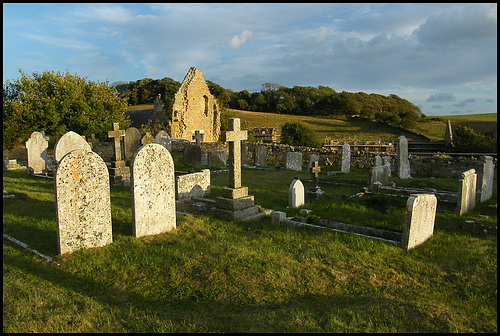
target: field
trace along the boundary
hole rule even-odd
[[[476,207],[472,213],[460,217],[449,211],[438,211],[433,237],[409,253],[396,246],[361,237],[314,229],[273,227],[269,216],[255,222],[235,223],[218,219],[210,215],[178,215],[176,229],[172,232],[136,239],[132,235],[130,190],[111,187],[113,243],[105,247],[78,251],[69,255],[57,256],[57,227],[54,199],[54,182],[29,176],[22,170],[3,172],[4,188],[17,197],[3,200],[3,232],[20,240],[43,254],[55,257],[56,265],[4,239],[3,250],[3,332],[394,332],[497,332],[497,235],[464,232],[461,227],[465,220],[479,218],[483,224],[497,226],[496,212],[489,212],[487,205],[496,204],[496,180],[493,199]],[[381,196],[358,201],[342,196],[355,194],[360,188],[351,185],[366,184],[369,171],[354,169],[351,173],[323,178],[343,185],[320,185],[326,193],[324,201],[305,204],[315,215],[362,225],[368,225],[401,231],[405,200]],[[243,169],[242,181],[259,205],[293,215],[299,211],[286,209],[288,187],[293,176],[309,177],[307,172]],[[416,177],[410,180],[391,179],[399,185],[456,191],[457,181],[453,179],[426,179]],[[210,198],[215,198],[228,183],[228,174],[213,174]]]

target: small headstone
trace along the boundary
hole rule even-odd
[[[484,202],[488,200],[492,197],[493,193],[493,189],[494,171],[495,164],[493,162],[493,158],[490,156],[482,156],[480,159],[482,166],[481,192],[480,203]]]
[[[46,168],[46,164],[49,159],[47,154],[48,142],[45,138],[42,133],[38,132],[33,132],[28,140],[25,144],[27,151],[27,162],[28,170],[35,174],[41,174]]]
[[[376,182],[380,182],[382,186],[388,185],[388,174],[387,169],[383,166],[375,166],[370,169],[370,187],[374,192],[374,185]],[[375,186],[375,189],[379,190],[379,188]]]
[[[462,174],[459,180],[459,184],[458,199],[456,213],[460,215],[467,213],[471,211],[475,208],[476,202],[476,187],[477,175],[474,169],[470,169]]]
[[[184,158],[187,163],[195,165],[201,165],[202,161],[202,155],[201,146],[197,145],[189,145],[184,148]]]
[[[287,170],[301,171],[302,169],[302,153],[300,152],[288,152],[286,155],[286,161],[285,166]]]
[[[150,144],[155,142],[155,140],[149,132],[145,132],[147,133],[142,137],[141,142],[142,145]]]
[[[342,147],[342,158],[341,171],[344,173],[348,173],[350,172],[351,158],[351,153],[350,146],[348,143],[344,143]]]
[[[100,247],[112,243],[112,230],[110,196],[110,189],[108,171],[105,163],[99,155],[91,151],[79,149],[71,152],[66,155],[59,161],[59,165],[55,175],[55,190],[58,230],[58,245],[60,254],[70,253],[82,248]]]
[[[170,231],[176,228],[174,163],[170,153],[166,148],[158,144],[146,144],[137,151],[132,162],[132,172],[131,176],[133,229],[135,237],[157,234]]]
[[[278,226],[281,224],[279,223],[285,219],[286,219],[286,214],[285,212],[275,211],[272,214],[272,224]]]
[[[288,194],[288,208],[292,209],[297,208],[305,204],[305,197],[304,186],[302,182],[298,179],[294,179],[290,185],[289,187]]]
[[[176,198],[180,200],[185,199],[196,197],[204,197],[210,193],[210,169],[205,169],[200,172],[193,173],[177,176],[176,183],[177,188]]]
[[[207,160],[209,166],[215,166],[223,168],[225,168],[227,164],[227,155],[226,151],[211,151],[213,152],[208,152],[207,156],[208,156]]]
[[[155,142],[163,146],[168,150],[171,151],[171,139],[167,132],[166,132],[162,130],[156,135],[155,140]]]
[[[398,175],[400,179],[406,179],[411,178],[410,173],[410,167],[408,149],[408,142],[405,136],[401,135],[397,141],[397,167]]]
[[[429,194],[411,194],[408,200],[406,207],[405,224],[402,236],[402,240],[401,247],[406,250],[409,250],[423,243],[431,237],[433,233],[435,222],[435,217],[437,206],[437,199],[435,195]]]
[[[248,144],[246,141],[242,141],[241,144],[241,165],[243,166],[247,165],[248,157]]]
[[[203,138],[203,134],[201,134],[199,130],[195,130],[195,134],[193,136],[194,141],[195,139],[195,144],[199,146],[201,146],[201,141]]]
[[[382,158],[378,155],[376,155],[374,161],[374,166],[379,167],[377,166],[382,166]]]
[[[320,156],[317,154],[311,154],[309,158],[308,169],[309,169],[314,166],[314,162],[318,162],[319,163]]]
[[[121,161],[123,160],[122,155],[121,138],[125,136],[125,131],[119,129],[119,123],[113,123],[113,129],[112,131],[108,131],[108,136],[109,138],[113,138],[114,148],[114,160],[112,161]]]
[[[255,147],[254,160],[254,164],[255,166],[266,167],[267,165],[267,146],[263,145],[259,145]]]
[[[55,145],[53,153],[54,160],[59,163],[63,157],[70,152],[74,150],[81,149],[88,151],[92,151],[91,147],[85,139],[81,136],[73,131],[69,131],[60,138]]]
[[[125,131],[124,142],[124,146],[125,158],[126,162],[130,163],[132,160],[135,153],[141,146],[141,135],[140,131],[136,128],[134,127],[130,127]]]
[[[385,156],[381,159],[383,160],[383,165],[385,168],[387,172],[387,176],[390,177],[391,177],[391,169],[390,158],[389,156]]]

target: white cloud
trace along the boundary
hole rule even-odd
[[[229,43],[229,45],[233,48],[238,48],[243,44],[249,39],[251,39],[253,35],[252,31],[248,30],[244,29],[241,34],[237,35],[234,36]]]
[[[453,94],[447,93],[438,93],[430,96],[427,100],[427,102],[448,102],[455,101],[456,99],[456,98]]]

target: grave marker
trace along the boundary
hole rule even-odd
[[[132,191],[132,203],[133,229],[135,237],[138,237],[157,234],[170,231],[176,228],[174,163],[171,154],[166,148],[159,144],[146,144],[137,151],[132,162],[132,179],[131,183]]]
[[[476,187],[477,175],[474,169],[470,169],[462,174],[459,180],[459,184],[458,199],[456,213],[460,215],[467,213],[471,211],[475,208],[476,202]]]
[[[401,247],[406,250],[409,250],[423,243],[431,237],[433,233],[435,222],[435,217],[437,206],[437,199],[435,195],[431,194],[411,194],[407,201],[405,219],[405,224],[402,237]]]
[[[89,151],[92,151],[91,147],[85,139],[81,136],[73,131],[69,131],[62,136],[57,142],[54,147],[53,156],[55,161],[58,162],[67,154],[73,150],[82,149]]]
[[[494,171],[495,164],[493,162],[493,158],[490,156],[481,156],[480,161],[481,161],[482,169],[481,190],[480,203],[484,202],[488,200],[492,197],[493,193],[493,189]]]
[[[288,152],[286,155],[286,159],[285,168],[289,170],[300,171],[302,170],[302,153],[300,152]]]
[[[398,175],[400,179],[406,179],[411,178],[410,173],[410,169],[408,149],[408,142],[405,136],[401,135],[397,141],[397,165]]]
[[[121,138],[125,136],[125,131],[119,129],[119,123],[113,123],[113,129],[112,131],[108,131],[108,138],[113,138],[114,142],[114,161],[122,161],[121,139]]]
[[[46,164],[49,159],[47,154],[48,142],[41,132],[33,132],[28,140],[25,144],[27,151],[27,161],[28,171],[34,174],[41,174],[46,168]]]
[[[142,137],[141,142],[142,145],[150,144],[155,142],[155,140],[149,132],[146,132],[144,136]]]
[[[112,242],[112,233],[109,178],[106,165],[101,157],[94,152],[83,149],[78,149],[67,154],[60,160],[58,168],[55,174],[55,190],[58,231],[58,245],[60,254],[70,253],[83,248],[99,247],[104,246]]]
[[[125,160],[129,163],[131,162],[135,153],[141,146],[141,135],[140,131],[136,128],[134,127],[130,127],[125,131],[124,140],[124,144]]]
[[[267,165],[267,146],[263,145],[259,145],[255,147],[254,160],[254,164],[255,166],[266,167]]]
[[[342,158],[341,171],[344,173],[348,173],[350,172],[351,158],[351,153],[350,146],[348,143],[344,143],[342,147]]]
[[[292,209],[297,208],[305,204],[305,199],[304,186],[300,179],[296,178],[292,181],[292,182],[289,187],[288,194],[288,208]]]

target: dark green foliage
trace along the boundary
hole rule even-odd
[[[287,144],[295,146],[320,147],[320,145],[314,138],[313,131],[308,128],[302,124],[297,122],[290,123],[288,122],[282,126],[281,133],[281,143]]]
[[[475,133],[473,129],[463,126],[458,126],[453,135],[453,141],[451,149],[454,152],[482,152],[487,153],[495,151],[494,146],[494,141],[491,137],[480,134]]]
[[[60,136],[70,130],[88,137],[94,134],[98,137],[105,138],[113,123],[118,121],[123,129],[131,123],[125,117],[126,103],[118,95],[117,91],[104,83],[89,81],[85,78],[70,74],[51,71],[40,73],[35,72],[31,77],[21,71],[21,77],[13,81],[8,81],[4,84],[3,101],[3,120],[4,144],[8,147],[17,141],[26,141],[33,131],[44,131],[48,135],[54,137]]]

